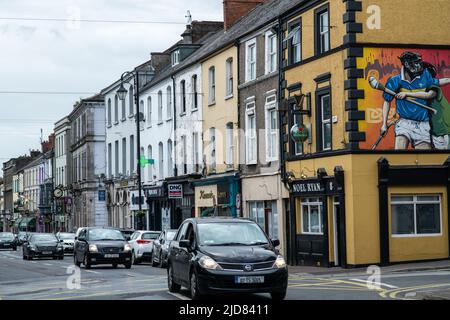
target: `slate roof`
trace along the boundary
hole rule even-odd
[[[210,55],[232,44],[238,39],[262,27],[272,21],[276,19],[283,13],[308,0],[270,0],[259,5],[239,20],[227,30],[220,31],[212,35],[205,37],[203,41],[203,46],[188,57],[179,64],[173,67],[169,66],[163,70],[152,79],[152,81],[142,88],[142,92],[181,70],[190,66],[204,59]]]

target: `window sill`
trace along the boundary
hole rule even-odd
[[[186,112],[183,112],[182,114],[181,112],[179,116],[182,117],[186,116]]]
[[[166,122],[168,122],[172,121],[172,118],[168,118],[167,120],[166,118]],[[161,121],[161,123],[162,123],[162,122]]]
[[[121,121],[122,122],[126,121],[126,118],[122,118]]]
[[[266,158],[266,162],[274,162],[278,161],[278,158]]]
[[[150,125],[145,128],[149,129],[152,128],[152,125]]]
[[[129,115],[128,117],[129,119],[134,118],[134,115]]]
[[[119,123],[120,122],[116,121],[115,120],[114,125],[118,125]]]
[[[391,237],[394,238],[415,238],[432,237],[442,237],[443,235],[444,234],[433,233],[431,234],[410,234],[398,235],[392,234]]]
[[[232,94],[225,96],[224,100],[228,100],[233,98],[235,96]]]
[[[214,101],[215,102],[211,102],[208,104],[208,108],[209,107],[215,106],[216,102]]]
[[[245,164],[248,166],[250,166],[257,165],[257,161],[256,160],[254,161],[250,161]]]
[[[113,126],[111,124],[107,124],[107,128],[111,128]]]
[[[161,121],[157,123],[158,126],[163,124],[163,121]]]
[[[193,108],[192,110],[191,108],[191,113],[197,112],[198,110],[198,108]]]

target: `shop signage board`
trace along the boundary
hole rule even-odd
[[[168,198],[171,199],[179,199],[183,198],[183,188],[182,184],[168,184]]]

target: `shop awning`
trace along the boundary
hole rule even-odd
[[[28,225],[29,229],[30,227],[34,228],[36,225],[36,221],[35,217],[25,217],[27,218],[23,218],[19,225],[20,228],[26,228]]]

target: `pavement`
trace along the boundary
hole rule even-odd
[[[443,270],[447,269],[450,270],[450,260],[440,260],[438,261],[432,261],[412,263],[406,263],[396,264],[388,266],[380,267],[382,273],[401,272],[423,271],[436,270]],[[334,267],[330,268],[319,267],[309,266],[288,266],[289,273],[295,275],[304,275],[339,274],[349,274],[362,273],[367,274],[367,267],[349,268]]]

